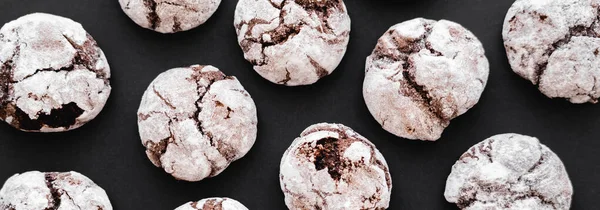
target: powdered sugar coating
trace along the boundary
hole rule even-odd
[[[53,209],[62,210],[80,210],[78,209],[112,210],[111,204],[105,191],[88,178],[83,175],[76,172],[57,173],[53,172],[45,173],[36,171],[32,171],[21,174],[16,174],[8,179],[0,191],[0,209],[13,210],[40,210],[44,209],[49,210]]]
[[[449,202],[456,203],[460,209],[534,209],[540,210],[545,209],[569,209],[574,191],[565,168],[559,157],[536,138],[517,134],[501,134],[489,138],[473,146],[465,153],[460,158],[452,168],[452,171],[448,178],[444,195]]]
[[[176,210],[249,210],[244,205],[235,200],[228,198],[208,198],[195,202],[189,202],[175,209]]]
[[[600,77],[600,29],[600,0],[517,0],[508,11],[504,23],[503,32],[504,44],[510,64],[514,72],[536,85],[542,93],[551,98],[564,98],[573,103],[596,103],[599,97]]]
[[[169,70],[159,75],[150,85],[144,94],[138,112],[138,126],[143,145],[147,148],[146,152],[150,160],[158,167],[162,167],[168,173],[180,180],[197,181],[220,174],[230,163],[242,157],[248,152],[255,142],[257,133],[257,112],[254,102],[251,97],[235,77],[226,76],[215,67],[194,65],[186,68],[177,68]]]
[[[135,23],[144,28],[150,29],[162,33],[173,33],[190,30],[206,22],[214,13],[219,7],[221,0],[119,0],[122,9]]]
[[[483,46],[473,34],[459,24],[444,20],[436,21],[418,18],[392,26],[379,40],[373,54],[368,57],[366,63],[366,72],[363,90],[364,99],[371,113],[384,129],[398,136],[409,139],[432,140],[438,140],[451,120],[463,114],[477,103],[486,85],[489,73],[489,64],[484,54]]]
[[[59,132],[78,128],[96,117],[103,108],[111,92],[111,87],[109,83],[110,70],[106,57],[93,39],[80,24],[66,18],[48,14],[34,13],[5,24],[0,31],[0,119],[23,131]]]
[[[389,204],[392,186],[391,178],[387,164],[383,156],[370,141],[360,135],[344,125],[322,123],[311,126],[304,130],[299,138],[295,139],[283,156],[280,167],[280,183],[285,196],[285,202],[289,209],[386,209]]]
[[[344,4],[342,0],[240,0],[236,8],[234,23],[238,37],[238,41],[244,53],[245,58],[254,65],[254,69],[264,78],[274,83],[290,86],[307,85],[315,83],[321,78],[332,73],[341,61],[345,53],[349,39],[351,21]]]

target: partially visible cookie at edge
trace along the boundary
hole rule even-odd
[[[372,54],[367,58],[365,78],[363,86],[363,97],[370,112],[383,128],[389,132],[403,138],[435,141],[439,139],[451,120],[465,113],[478,102],[487,83],[489,72],[489,64],[483,46],[473,33],[457,23],[445,20],[436,21],[420,18],[416,18],[393,26],[380,38]]]
[[[219,7],[221,0],[118,0],[123,11],[137,24],[142,27],[162,33],[174,33],[182,31],[186,31],[197,27],[205,23],[214,13]]]
[[[295,139],[282,157],[280,168],[280,184],[285,196],[285,203],[289,209],[386,209],[389,205],[392,187],[392,181],[388,166],[383,156],[371,142],[348,127],[340,124],[321,123],[310,126],[301,133],[300,137]]]
[[[458,208],[471,210],[480,209],[553,209],[566,210],[570,208],[571,201],[573,194],[573,188],[565,167],[559,157],[547,147],[539,142],[537,138],[516,134],[501,134],[489,138],[475,145],[465,152],[454,165],[451,173],[448,177],[444,195],[447,201],[457,204]]]
[[[104,54],[94,39],[85,30],[80,24],[70,19],[54,15],[41,13],[34,13],[19,18],[4,25],[0,31],[0,118],[17,129],[32,132],[61,132],[79,128],[96,117],[104,107],[111,91],[110,80],[110,67]]]
[[[244,53],[244,58],[254,65],[254,70],[264,78],[274,83],[289,86],[309,85],[330,74],[336,69],[345,54],[349,40],[351,22],[345,5],[342,0],[325,0],[321,1],[307,0],[239,0],[235,12],[234,24],[238,37],[238,41]]]
[[[30,171],[25,173],[14,175],[7,180],[0,191],[0,209],[11,210],[44,210],[57,209],[74,210],[78,209],[101,210],[113,210],[110,201],[105,191],[84,175],[76,172],[64,172],[66,173]]]
[[[550,98],[563,98],[568,100],[572,103],[597,103],[600,96],[600,39],[600,0],[517,0],[508,11],[505,19],[502,33],[507,56],[513,71],[533,84],[544,94]]]
[[[251,148],[256,140],[257,132],[257,113],[255,105],[250,95],[235,77],[225,75],[215,67],[195,65],[189,67],[172,69],[160,74],[149,86],[143,96],[138,112],[138,124],[140,136],[148,157],[153,164],[163,169],[177,179],[188,181],[197,181],[220,174],[230,163],[243,157]]]
[[[249,209],[239,202],[230,198],[208,198],[195,202],[189,202],[175,209],[176,210],[247,210]]]

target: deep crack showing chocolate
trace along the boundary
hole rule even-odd
[[[49,173],[45,173],[45,181],[47,186],[50,191],[51,195],[51,200],[49,200],[49,207],[45,208],[45,210],[58,210],[61,204],[61,196],[62,194],[59,189],[54,186],[53,182],[56,181],[56,174]]]
[[[223,210],[223,206],[222,205],[225,200],[226,199],[219,200],[215,199],[211,199],[206,201],[201,209],[204,210]]]
[[[153,29],[156,29],[160,23],[161,21],[161,20],[157,13],[157,3],[154,1],[156,0],[143,0],[144,4],[149,11],[147,15],[147,18],[149,22],[151,25],[149,26]]]
[[[317,141],[315,149],[315,160],[314,162],[316,170],[322,170],[327,168],[328,172],[333,179],[337,181],[341,179],[344,169],[349,166],[349,162],[342,157],[343,151],[339,143],[340,140],[333,138],[325,138]]]
[[[425,33],[416,39],[411,39],[397,36],[395,30],[391,30],[385,35],[391,39],[397,48],[394,50],[389,49],[380,41],[377,45],[373,53],[375,56],[374,60],[380,60],[389,59],[393,61],[402,61],[402,69],[395,75],[389,78],[391,80],[398,80],[393,78],[393,77],[401,73],[403,80],[397,81],[402,84],[400,90],[403,95],[411,97],[415,101],[420,103],[433,116],[437,118],[444,124],[448,124],[450,119],[449,119],[442,114],[442,108],[431,96],[425,86],[417,83],[414,75],[415,67],[415,62],[409,57],[412,55],[419,52],[424,49],[428,50],[433,56],[444,56],[442,53],[434,49],[431,44],[427,39],[432,32],[432,24],[424,24]],[[394,52],[396,50],[399,52]]]

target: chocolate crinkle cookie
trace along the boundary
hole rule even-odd
[[[274,83],[290,86],[309,85],[332,73],[341,61],[346,51],[350,32],[350,18],[342,0],[240,0],[235,11],[234,23],[238,37],[238,41],[244,53],[245,58],[254,65],[254,69],[264,78]]]
[[[197,65],[185,68],[177,68],[169,70],[159,75],[150,85],[144,94],[138,112],[138,118],[139,132],[148,157],[157,167],[162,167],[168,173],[180,180],[197,181],[220,174],[230,163],[244,156],[251,148],[256,140],[257,130],[257,112],[254,102],[249,94],[235,77],[226,76],[214,66],[202,66]]]
[[[175,209],[176,210],[249,210],[244,205],[235,200],[228,198],[208,198],[195,202],[189,202]]]
[[[144,28],[150,29],[162,33],[173,33],[190,30],[206,22],[214,13],[219,7],[221,0],[119,0],[122,9],[135,23]]]
[[[504,24],[503,31],[504,44],[510,64],[514,72],[536,85],[542,93],[551,98],[564,98],[573,103],[597,103],[600,93],[600,34],[600,1],[596,0],[517,0],[508,11]]]
[[[449,124],[451,120],[465,113],[477,103],[486,85],[489,73],[489,63],[484,54],[484,48],[477,38],[469,31],[457,23],[444,20],[436,21],[418,18],[392,26],[379,40],[372,54],[366,60],[366,72],[363,89],[363,95],[368,108],[371,113],[384,129],[398,136],[409,139],[430,140],[434,141],[440,138],[443,131]]]
[[[460,158],[452,168],[452,171],[448,178],[444,195],[447,201],[454,203],[461,209],[534,209],[538,210],[547,209],[567,210],[570,206],[573,193],[573,188],[565,168],[558,156],[536,138],[517,134],[504,134],[491,137],[473,146],[465,153]]]
[[[370,141],[346,126],[339,124],[320,123],[309,127],[303,131],[299,138],[295,139],[283,156],[280,167],[280,183],[285,196],[285,203],[289,209],[384,209],[388,208],[392,186],[391,178],[387,164],[383,156]]]
[[[16,128],[24,131],[39,132],[55,132],[66,131],[78,128],[96,117],[103,108],[111,92],[111,87],[109,82],[110,70],[106,57],[93,39],[80,24],[66,18],[48,14],[36,13],[21,17],[4,25],[0,30],[0,118]]]
[[[8,179],[0,191],[0,209],[7,210],[86,210],[112,210],[113,208],[105,191],[88,178],[83,175],[76,172],[64,172],[66,173],[32,171],[12,176]]]

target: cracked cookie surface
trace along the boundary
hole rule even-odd
[[[190,30],[206,22],[214,13],[219,7],[221,0],[119,0],[122,9],[135,23],[144,28],[150,29],[162,33],[173,33]]]
[[[477,103],[486,85],[489,73],[489,64],[485,56],[483,46],[473,34],[459,24],[444,20],[436,21],[418,18],[392,26],[379,40],[376,47],[371,55],[367,57],[365,78],[363,86],[363,96],[370,112],[385,130],[403,138],[435,141],[440,138],[443,131],[449,124],[451,120],[463,114]]]
[[[189,202],[175,209],[176,210],[249,210],[244,205],[237,201],[230,198],[208,198],[195,202]]]
[[[95,118],[104,107],[111,91],[110,79],[110,70],[106,57],[95,41],[84,29],[80,24],[66,18],[48,14],[36,13],[21,17],[4,25],[0,31],[0,118],[16,128],[24,131],[39,132],[57,132],[66,131],[78,128]]]
[[[541,92],[550,98],[564,98],[573,103],[597,103],[600,93],[597,89],[600,87],[600,20],[600,0],[543,0],[539,1],[527,0],[517,0],[508,11],[505,19],[502,33],[505,47],[510,64],[514,72],[536,85]]]
[[[475,145],[462,155],[452,168],[452,171],[448,178],[444,195],[447,201],[454,203],[461,209],[539,209],[555,209],[566,210],[570,208],[571,200],[573,193],[573,188],[565,168],[558,156],[536,138],[517,134],[501,134],[489,138]]]
[[[286,205],[291,209],[387,209],[389,204],[392,186],[391,176],[386,162],[383,156],[371,142],[348,127],[340,124],[333,124],[321,123],[309,127],[303,131],[299,138],[296,138],[284,154],[280,166],[280,184],[285,196]]]
[[[240,0],[235,11],[234,25],[238,36],[238,41],[244,53],[244,57],[253,65],[256,72],[266,79],[274,83],[288,86],[309,85],[332,73],[341,61],[346,51],[350,32],[350,18],[342,0]]]
[[[25,173],[14,175],[7,180],[0,191],[0,209],[11,210],[77,210],[85,209],[96,210],[113,210],[106,192],[91,180],[83,175],[76,172],[67,172],[63,173],[30,171]]]
[[[249,94],[235,77],[226,76],[215,67],[195,65],[185,68],[177,68],[169,70],[159,75],[150,85],[144,94],[138,112],[138,123],[140,136],[148,157],[154,165],[162,168],[177,179],[189,181],[197,181],[220,174],[230,163],[244,156],[251,148],[256,140],[257,130],[257,112],[254,102]]]

